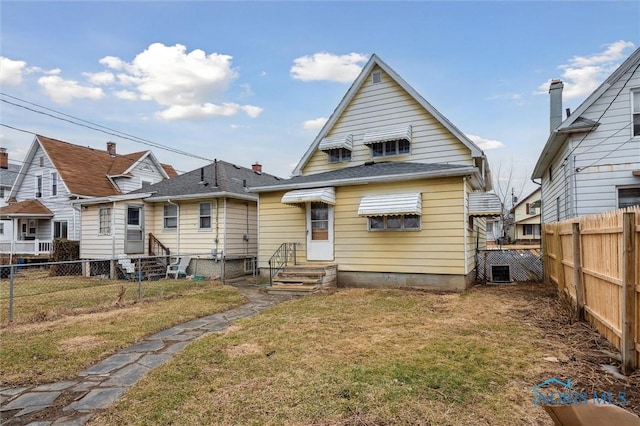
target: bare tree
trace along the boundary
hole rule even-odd
[[[513,162],[507,167],[503,167],[502,162],[498,162],[496,169],[492,167],[493,171],[493,190],[501,201],[502,209],[500,220],[500,233],[502,238],[506,241],[511,240],[511,230],[514,220],[512,210],[522,196],[525,186],[525,179],[518,183],[514,176]],[[528,175],[526,169],[524,175]]]

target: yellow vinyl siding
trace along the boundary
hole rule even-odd
[[[227,199],[226,210],[226,226],[225,255],[230,256],[234,256],[257,255],[256,225],[257,217],[255,203],[246,201]],[[249,241],[244,240],[244,235],[248,235]]]
[[[335,209],[335,260],[341,271],[353,271],[446,274],[464,274],[464,241],[461,233],[464,215],[462,178],[447,178],[407,182],[402,184],[392,183],[343,187],[336,188],[337,203]],[[399,192],[420,192],[422,196],[423,211],[421,231],[367,231],[367,218],[357,216],[357,211],[361,198],[366,195],[381,194],[392,194]]]
[[[329,171],[360,164],[372,160],[369,147],[362,143],[363,136],[366,131],[376,128],[401,124],[412,124],[411,154],[392,157],[378,157],[378,161],[396,161],[463,164],[472,165],[472,160],[468,149],[394,81],[383,73],[382,83],[373,85],[368,82],[363,85],[327,135],[328,137],[346,134],[353,134],[352,162],[330,164],[326,153],[316,150],[302,170],[303,175]]]
[[[298,259],[302,260],[306,259],[306,213],[304,205],[301,207],[283,204],[281,203],[281,199],[286,191],[260,194],[259,209],[259,245],[258,259],[260,268],[268,268],[268,261],[281,244],[285,242],[298,242]]]
[[[203,200],[184,202],[176,202],[179,206],[178,226],[179,232],[179,248],[178,245],[178,230],[174,229],[168,230],[164,229],[164,207],[165,203],[159,203],[147,204],[146,207],[153,211],[152,219],[152,225],[149,229],[162,243],[170,249],[172,253],[191,254],[204,254],[209,255],[216,247],[215,239],[216,237],[216,199],[212,200]],[[200,202],[212,202],[211,219],[211,229],[199,229],[199,206]],[[218,247],[222,251],[222,236],[224,233],[222,217],[223,207],[223,200],[219,200],[220,205],[218,229],[219,238]]]

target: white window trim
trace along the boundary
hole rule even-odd
[[[328,158],[328,163],[331,164],[336,164],[340,163],[351,162],[353,156],[351,151],[346,148],[333,148],[335,149],[328,150],[326,151]],[[331,153],[335,151],[338,151],[339,155],[339,160],[335,161],[331,161]],[[348,157],[344,154],[349,153]]]
[[[616,200],[616,209],[621,208],[619,207],[620,203],[620,190],[623,189],[627,189],[640,188],[640,186],[638,185],[626,185],[622,186],[616,186],[615,190]]]
[[[51,171],[49,176],[50,180],[50,192],[49,197],[54,197],[58,196],[59,192],[59,176],[57,172],[58,171]],[[55,177],[55,184],[56,192],[55,194],[53,193],[54,185],[54,175]]]
[[[42,198],[44,194],[43,193],[43,178],[42,173],[36,173],[34,177],[34,197],[37,198]],[[40,186],[40,191],[38,191],[38,186]],[[40,185],[37,185],[39,181]],[[38,197],[38,193],[40,194]]]
[[[107,236],[112,234],[112,207],[100,207],[98,214],[98,235],[105,235]],[[102,224],[102,212],[107,210],[107,223],[108,228],[103,231]]]
[[[385,215],[383,216],[367,216],[367,225],[368,231],[375,232],[414,232],[422,230],[422,215],[410,214]],[[397,228],[387,228],[387,218],[391,216],[401,216],[401,224],[404,224],[404,220],[405,216],[417,216],[419,220],[419,226],[416,228],[403,228],[405,227]],[[379,218],[382,217],[384,221],[384,228],[376,229],[371,227],[371,218]]]
[[[178,226],[178,214],[179,210],[177,205],[169,204],[164,204],[163,207],[163,230],[171,231],[176,230],[177,230]],[[174,227],[167,227],[166,224],[166,219],[168,219],[169,218],[175,218],[176,220],[176,226]],[[166,207],[170,207],[168,206],[175,208],[175,216],[167,216],[166,213]]]
[[[391,141],[377,142],[369,144],[370,150],[370,156],[372,159],[379,158],[390,158],[394,157],[407,156],[411,154],[412,145],[410,141],[406,141],[409,146],[408,152],[399,153],[399,148],[400,150],[399,143],[406,140],[402,139],[398,139]],[[393,141],[396,145],[396,154],[385,154],[385,144]],[[374,146],[382,144],[383,149],[383,154],[378,156],[374,155]]]
[[[212,229],[213,223],[213,206],[211,202],[200,202],[198,205],[198,229],[204,231],[209,231]],[[205,228],[206,227],[201,227],[201,221],[203,217],[208,217],[201,214],[201,207],[199,207],[203,204],[208,204],[209,206],[209,216],[208,214],[210,226]]]
[[[640,88],[634,88],[630,90],[630,127],[631,137],[636,138],[640,137],[640,134],[634,136],[634,115],[640,115],[640,109],[637,111],[634,110],[634,105],[635,97],[637,96],[640,105]]]

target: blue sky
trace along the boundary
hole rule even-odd
[[[547,85],[553,77],[565,81],[564,106],[574,109],[640,44],[640,1],[539,2],[509,1],[440,2],[113,2],[1,1],[0,78],[1,89],[0,120],[2,124],[78,144],[104,149],[108,140],[115,140],[119,154],[148,149],[147,145],[82,127],[7,103],[11,102],[50,113],[57,111],[183,152],[151,148],[160,161],[173,164],[180,171],[192,170],[215,158],[246,166],[259,161],[267,172],[287,178],[370,55],[376,53],[451,122],[485,149],[495,175],[505,183],[509,171],[513,171],[512,185],[527,192],[535,188],[528,178],[549,134]],[[34,135],[4,127],[0,127],[0,146],[7,147],[11,161],[23,159]]]

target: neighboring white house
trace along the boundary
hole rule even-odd
[[[513,216],[513,232],[512,239],[518,244],[540,244],[541,238],[541,217],[540,213],[541,197],[541,189],[539,188],[524,198],[512,208],[511,212]]]
[[[541,180],[542,198],[542,222],[558,221],[577,216],[593,214],[633,205],[640,205],[640,48],[625,61],[572,113],[563,121],[562,91],[563,83],[555,79],[550,86],[550,127],[551,133],[534,169],[532,178]]]
[[[12,187],[16,180],[20,170],[20,165],[9,163],[8,153],[5,148],[0,148],[0,207],[6,206]],[[0,242],[10,242],[13,237],[13,231],[10,220],[0,220]]]
[[[12,241],[0,243],[0,253],[40,255],[50,253],[52,240],[56,238],[80,239],[80,211],[71,204],[72,200],[123,194],[177,175],[173,167],[160,164],[150,150],[124,155],[117,154],[115,142],[108,142],[106,151],[81,146],[42,136],[36,135],[9,195],[9,204],[0,209],[0,219],[11,220],[14,237]]]

